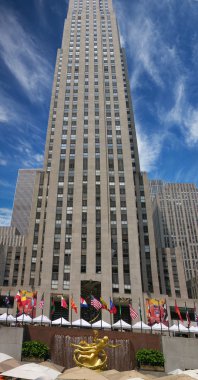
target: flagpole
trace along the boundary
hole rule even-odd
[[[43,302],[42,309],[42,314],[41,321],[41,325],[42,327],[43,317],[43,310],[44,304]],[[44,299],[44,292],[43,294],[43,301]]]
[[[122,321],[121,323],[122,319],[122,311],[120,301],[120,296],[119,299],[119,307],[120,319],[121,331],[122,333]]]
[[[8,315],[8,311],[10,300],[9,299],[10,295],[10,291],[9,291],[7,296],[6,297],[7,313],[5,314],[7,314],[6,319],[6,326],[7,324],[7,320],[9,313]]]
[[[33,319],[34,309],[34,305],[32,305],[32,325],[33,323]]]
[[[22,325],[23,327],[24,321],[24,305],[23,307],[23,312]]]
[[[186,302],[185,302],[186,316],[187,321],[188,325],[188,338],[190,333],[189,328],[189,323],[188,316],[188,312],[186,304]]]
[[[62,314],[63,310],[62,309],[62,304],[61,307],[61,328],[62,326]],[[62,303],[62,300],[61,301]]]
[[[165,298],[166,310],[166,314],[168,318],[168,328],[169,336],[172,336],[170,334],[170,330],[169,317],[168,312],[167,301]]]
[[[158,299],[158,304],[159,316],[160,322],[161,332],[161,336],[162,334],[162,326],[161,315],[160,302]]]
[[[148,298],[149,312],[150,319],[151,333],[152,335],[152,326],[151,317],[150,304],[150,299]]]
[[[72,327],[72,313],[71,300],[71,296],[70,299],[70,313],[71,325]],[[72,300],[73,298],[73,293],[72,295]]]
[[[7,327],[7,323],[8,313],[8,305],[7,303],[7,307],[6,318],[6,325]]]
[[[18,309],[18,305],[17,303],[16,316],[16,326],[17,324],[17,319]]]
[[[109,311],[110,314],[110,324],[111,324],[111,330],[112,330],[112,313]],[[111,308],[111,297],[110,297],[110,308]],[[109,309],[110,310],[110,309]]]
[[[133,332],[133,320],[131,316],[131,332]],[[132,299],[130,299],[131,303],[131,308],[133,308],[132,303]]]
[[[196,310],[196,305],[194,300],[194,319],[196,323],[197,327],[198,325],[198,316]]]
[[[139,309],[140,313],[141,325],[141,334],[142,332],[142,317],[141,304],[140,297],[139,300]]]

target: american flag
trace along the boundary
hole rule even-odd
[[[129,308],[130,314],[131,319],[134,320],[138,317],[138,313],[134,310],[131,304],[129,304]]]
[[[97,299],[92,296],[91,299],[91,307],[92,305],[95,309],[100,310],[102,308],[102,304]]]
[[[43,293],[40,301],[39,308],[42,309],[43,309],[44,305],[44,293]]]

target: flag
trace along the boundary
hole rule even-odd
[[[35,302],[34,297],[32,297],[31,302],[31,306],[34,307],[35,305],[33,304],[35,304],[34,300]]]
[[[151,324],[151,316],[150,303],[149,298],[148,300],[148,309],[147,318],[149,323]],[[154,314],[155,316],[155,313]]]
[[[17,303],[20,302],[21,302],[21,294],[19,289],[15,297],[15,299]]]
[[[135,310],[135,308],[134,310],[131,304],[129,304],[129,308],[130,314],[131,319],[134,320],[138,317],[138,314]]]
[[[68,307],[67,303],[64,297],[62,295],[61,298],[61,307],[66,308]]]
[[[167,305],[166,300],[163,306],[163,319],[162,317],[163,321],[164,322],[168,322],[168,316]]]
[[[52,316],[55,312],[55,304],[54,297],[51,297],[51,314]]]
[[[99,300],[98,300],[92,296],[91,297],[91,304],[96,310],[100,310],[102,307],[102,305]]]
[[[44,305],[44,293],[43,293],[40,301],[39,308],[42,309],[43,309]]]
[[[186,319],[188,323],[188,329],[190,326],[191,322],[188,309],[187,308],[185,304],[186,312]]]
[[[26,294],[23,294],[21,298],[21,302],[23,306],[25,306],[27,302],[27,299]]]
[[[183,319],[180,312],[179,307],[178,308],[177,304],[175,299],[175,312],[177,313],[179,318],[182,323],[183,323]]]
[[[157,305],[153,305],[154,310],[154,314],[155,320],[157,323],[160,321],[161,317],[161,313],[159,304],[159,300],[158,303],[158,307]],[[149,309],[150,316],[151,318],[151,313]],[[149,304],[149,308],[150,310],[150,306]]]
[[[110,300],[110,307],[109,312],[112,314],[116,314],[117,313],[117,309],[115,305],[113,303],[111,299]]]
[[[100,301],[102,305],[102,309],[104,309],[108,310],[108,305],[107,304],[102,297],[100,297]]]
[[[8,292],[5,298],[4,297],[4,302],[7,307],[9,307],[10,303],[10,297],[9,299],[10,295],[10,291],[8,291]]]
[[[88,305],[84,298],[80,297],[80,306],[83,307],[87,308],[88,306]]]
[[[72,308],[75,312],[76,314],[77,312],[77,307],[72,297],[71,300],[71,310]]]

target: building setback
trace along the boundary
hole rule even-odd
[[[39,169],[23,169],[19,170],[17,182],[14,202],[11,222],[11,226],[13,226],[17,228],[21,235],[27,235],[28,233],[29,223],[32,204],[33,193],[34,189],[36,174]]]
[[[151,194],[153,198],[153,216],[156,240],[156,244],[159,250],[165,248],[170,249],[177,247],[179,250],[184,266],[186,281],[196,277],[198,269],[198,190],[194,184],[164,183],[161,181],[154,181],[150,181]]]

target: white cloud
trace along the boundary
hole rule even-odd
[[[13,184],[9,182],[6,180],[1,180],[0,178],[0,187],[4,187],[8,188],[13,187]]]
[[[140,86],[141,81],[140,79],[142,75],[146,73],[155,84],[160,87],[165,87],[164,78],[164,70],[168,75],[177,69],[179,64],[177,54],[174,47],[168,45],[164,38],[163,34],[159,27],[158,20],[151,17],[149,11],[152,7],[148,6],[148,2],[142,1],[137,3],[136,7],[133,8],[133,18],[131,21],[131,8],[130,10],[117,0],[115,0],[116,12],[119,22],[121,39],[127,47],[127,54],[132,64],[131,85],[133,89]]]
[[[170,127],[176,124],[180,127],[181,131],[183,133],[186,142],[190,147],[196,145],[198,142],[198,110],[191,105],[189,103],[187,99],[186,92],[185,78],[180,78],[177,83],[175,87],[174,106],[163,116],[165,123],[168,123]]]
[[[35,153],[34,158],[37,164],[38,163],[40,164],[44,162],[43,161],[44,158],[42,154],[36,154]]]
[[[14,121],[15,126],[17,125],[20,129],[23,123],[23,118],[27,123],[27,113],[25,116],[24,110],[16,101],[11,98],[1,89],[0,94],[0,124],[8,124]]]
[[[12,213],[12,210],[7,208],[0,208],[0,226],[10,226]]]
[[[142,171],[146,171],[149,172],[156,169],[158,160],[159,157],[162,149],[164,140],[164,136],[163,136],[159,134],[146,134],[142,129],[139,124],[136,124],[137,140],[140,159],[140,166]]]
[[[2,106],[1,104],[0,107],[0,123],[5,122],[3,123],[7,123],[10,119],[9,114],[9,112],[7,108]]]
[[[51,76],[51,68],[48,61],[44,58],[44,53],[39,51],[38,44],[27,31],[23,27],[16,14],[5,10],[2,6],[0,9],[0,55],[9,69],[25,91],[31,100],[32,101],[40,101],[44,100],[44,93],[46,88],[49,88]]]
[[[6,160],[2,158],[0,158],[0,166],[6,166],[7,164],[7,160]]]

